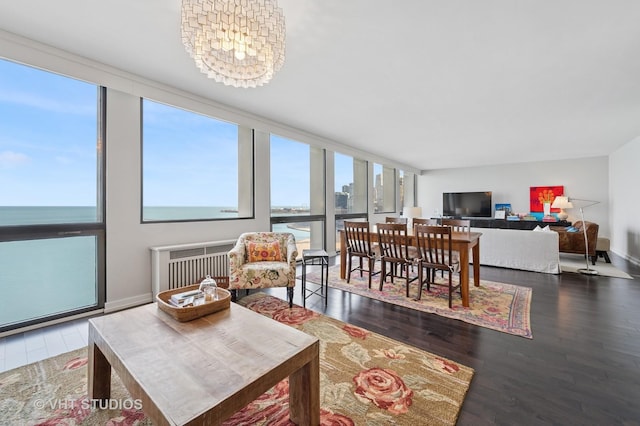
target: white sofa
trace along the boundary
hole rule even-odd
[[[472,232],[481,232],[480,245],[480,264],[554,274],[560,274],[558,233],[554,232],[540,232],[524,230],[487,228],[472,228]]]

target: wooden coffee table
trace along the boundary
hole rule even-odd
[[[155,303],[89,320],[89,372],[88,376],[89,399],[110,399],[111,367],[115,370],[134,400],[139,400],[146,415],[157,425],[218,424],[254,400],[282,379],[289,377],[289,391],[290,418],[295,424],[319,425],[319,340],[302,332],[232,303],[230,308],[189,322],[178,322],[157,308]]]

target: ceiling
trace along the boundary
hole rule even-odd
[[[269,84],[255,89],[237,89],[214,82],[198,71],[180,42],[180,0],[24,0],[0,2],[0,29],[238,108],[283,124],[423,170],[548,160],[607,155],[640,134],[640,2],[636,0],[416,0],[394,1],[368,0],[279,0],[287,25],[286,63]]]

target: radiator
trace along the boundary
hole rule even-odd
[[[193,284],[207,275],[216,276],[228,276],[229,264],[227,254],[235,244],[236,240],[217,241],[157,247],[151,247],[151,273],[152,287],[154,299],[158,292],[182,287]]]

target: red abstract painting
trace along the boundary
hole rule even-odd
[[[547,202],[552,203],[556,196],[560,196],[564,195],[564,186],[539,186],[535,187],[530,187],[530,212],[544,212],[543,204]],[[560,212],[560,209],[556,208],[552,208],[550,212]]]

